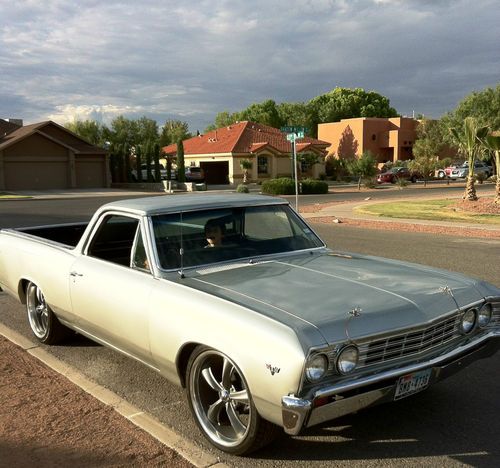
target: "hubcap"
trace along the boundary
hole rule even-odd
[[[203,353],[195,360],[190,377],[191,402],[198,420],[207,436],[216,443],[226,447],[234,447],[243,442],[248,432],[250,424],[254,416],[246,383],[241,374],[233,362],[222,354],[211,350]]]
[[[42,291],[35,284],[30,284],[27,291],[27,307],[29,323],[34,334],[39,338],[43,338],[47,332],[49,316],[49,311]]]

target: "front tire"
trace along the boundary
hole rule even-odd
[[[232,360],[221,352],[205,347],[199,347],[194,351],[189,360],[187,368],[187,395],[190,409],[199,428],[212,445],[225,452],[237,455],[247,454],[258,449],[271,442],[278,432],[278,427],[261,418],[256,409],[244,376]]]
[[[35,283],[29,282],[26,288],[26,308],[28,317],[28,321],[31,329],[36,338],[41,342],[48,345],[56,344],[64,340],[69,334],[69,329],[61,324],[47,303],[41,289]]]

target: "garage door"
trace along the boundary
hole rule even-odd
[[[101,188],[106,186],[105,179],[105,162],[102,160],[80,160],[76,159],[75,163],[76,173],[76,182],[77,188]]]
[[[205,175],[205,180],[207,184],[229,184],[229,161],[220,161],[218,162],[201,162],[200,165],[204,171]]]
[[[6,190],[24,190],[61,189],[69,187],[68,176],[68,166],[67,162],[59,161],[53,161],[35,162],[23,161],[9,162],[5,161],[4,165]]]

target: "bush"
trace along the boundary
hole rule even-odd
[[[279,178],[266,180],[262,183],[262,193],[274,195],[291,195],[295,194],[295,185],[294,181],[290,178]]]
[[[377,184],[373,178],[368,178],[363,180],[363,186],[366,188],[370,189],[375,188]]]
[[[300,182],[301,188],[301,194],[324,194],[328,193],[328,184],[323,181],[311,179],[305,179]]]
[[[236,191],[239,193],[249,193],[249,189],[247,185],[241,184],[240,183],[237,187]]]

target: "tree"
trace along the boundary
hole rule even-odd
[[[136,165],[137,182],[142,182],[142,149],[141,145],[137,145],[135,149]]]
[[[451,128],[450,130],[456,143],[460,150],[467,159],[468,163],[468,174],[465,191],[463,197],[464,200],[473,201],[478,200],[475,188],[474,163],[477,157],[481,152],[484,146],[483,142],[487,135],[489,130],[487,126],[480,126],[476,118],[467,116],[464,120],[462,129],[456,128]]]
[[[362,189],[361,188],[361,183],[362,179],[367,178],[374,177],[377,171],[376,166],[376,159],[370,151],[367,151],[362,154],[360,158],[354,159],[347,162],[347,167],[349,172],[354,176],[358,176],[358,190]]]
[[[459,128],[466,117],[473,117],[477,119],[478,125],[483,126],[489,126],[492,130],[500,129],[500,83],[494,88],[488,87],[481,91],[472,93],[465,97],[457,106],[454,111],[443,117],[446,123],[449,128]]]
[[[239,120],[238,113],[234,113],[230,114],[228,111],[224,111],[217,114],[214,124],[209,125],[205,130],[205,132],[211,131],[220,128],[229,126],[233,124]]]
[[[160,148],[159,143],[155,143],[153,146],[153,151],[154,171],[154,177],[156,182],[161,182],[161,178],[160,161],[159,162],[160,156]]]
[[[414,160],[408,162],[408,166],[412,171],[420,173],[424,180],[424,186],[426,186],[429,175],[434,171],[438,164],[439,156],[445,145],[443,135],[444,134],[443,127],[440,121],[434,120],[422,119],[417,128],[417,138],[413,147]]]
[[[70,122],[65,125],[65,129],[66,128],[80,137],[89,143],[102,147],[104,147],[109,135],[109,130],[106,126],[101,123],[91,120],[79,121],[81,120],[75,120],[77,121]]]
[[[329,92],[312,99],[308,104],[310,125],[316,135],[318,123],[335,122],[348,118],[363,117],[395,117],[398,115],[396,110],[390,106],[389,99],[373,91],[367,92],[361,88],[354,89],[337,87]]]
[[[247,184],[248,182],[248,172],[253,166],[253,162],[247,159],[242,159],[244,160],[240,160],[240,167],[242,168],[243,172],[243,184]]]
[[[174,120],[170,119],[165,121],[165,123],[162,128],[160,138],[160,146],[163,147],[175,143],[180,139],[185,140],[192,136],[189,132],[188,126],[187,122],[179,121],[181,120]]]
[[[253,104],[246,109],[239,113],[239,120],[244,121],[251,121],[277,128],[281,127],[282,123],[276,104],[274,100],[269,99],[261,103]]]
[[[148,142],[153,145],[157,142],[159,138],[158,131],[158,126],[157,122],[144,116],[139,119],[135,121],[136,131],[137,131],[136,138],[136,144],[147,144]]]
[[[144,152],[146,164],[146,181],[149,182],[153,182],[152,167],[153,152],[151,142],[146,142],[143,146],[144,148]]]
[[[488,150],[493,151],[495,156],[496,176],[496,189],[495,204],[500,204],[500,132],[498,131],[487,135],[484,142]]]
[[[185,168],[184,149],[183,142],[184,141],[180,140],[177,143],[177,178],[178,182],[183,183],[185,182]]]

